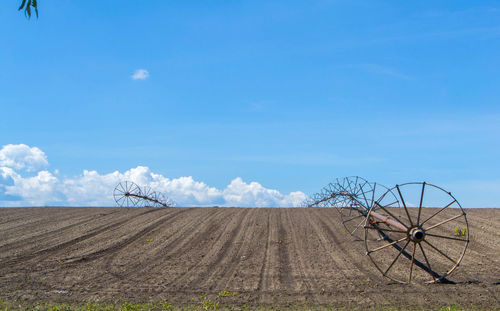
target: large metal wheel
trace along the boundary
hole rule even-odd
[[[469,243],[469,229],[466,214],[459,203],[450,193],[439,187],[425,183],[409,183],[396,186],[389,190],[376,201],[368,212],[365,221],[365,244],[367,254],[378,270],[386,277],[396,282],[402,283],[421,282],[435,282],[442,281],[459,266]],[[398,200],[401,204],[394,202],[393,194],[396,194]]]
[[[130,181],[125,181],[119,183],[115,188],[113,192],[113,196],[118,206],[123,207],[135,207],[140,206],[142,201],[141,196],[141,190],[138,185]]]

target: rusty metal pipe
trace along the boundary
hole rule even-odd
[[[126,193],[125,196],[128,196],[137,198],[145,200],[162,205],[164,207],[168,207],[168,205],[163,202],[157,200],[146,196],[139,195],[128,193]]]
[[[403,232],[407,232],[408,230],[404,225],[386,216],[385,216],[373,211],[371,211],[370,214],[373,218],[375,218],[380,221],[385,223],[388,225],[398,229],[402,231]]]

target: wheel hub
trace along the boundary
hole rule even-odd
[[[425,236],[425,231],[422,229],[417,227],[410,229],[410,239],[414,242],[419,243],[424,240]]]

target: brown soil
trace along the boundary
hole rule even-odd
[[[365,254],[364,242],[352,238],[340,224],[338,212],[333,209],[300,209],[187,208],[150,209],[45,207],[41,208],[0,208],[0,298],[11,300],[67,302],[92,301],[116,302],[120,299],[138,302],[165,300],[175,304],[194,304],[205,294],[214,295],[222,291],[236,291],[240,295],[224,298],[224,303],[235,305],[326,305],[334,307],[412,306],[432,307],[448,305],[487,307],[500,307],[500,209],[476,209],[468,210],[471,239],[467,252],[460,266],[449,278],[452,284],[396,284],[383,277]]]

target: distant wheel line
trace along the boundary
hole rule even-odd
[[[113,192],[113,196],[116,203],[119,207],[171,207],[175,205],[173,201],[167,198],[161,193],[152,190],[152,188],[148,186],[142,187],[142,190],[138,185],[133,182],[129,181],[121,181],[115,188]]]

